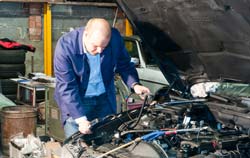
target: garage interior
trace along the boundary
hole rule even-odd
[[[250,158],[250,153],[250,59],[249,55],[250,49],[250,0],[239,0],[235,1],[213,0],[206,1],[192,0],[0,0],[0,128],[0,157],[23,158],[78,158],[82,157],[95,158],[209,158]],[[140,81],[128,88],[122,80],[122,75],[115,74],[114,80],[117,106],[116,114],[91,121],[91,128],[94,132],[83,136],[79,131],[66,139],[61,122],[60,110],[54,98],[55,84],[56,80],[53,70],[53,61],[57,42],[61,36],[85,25],[93,17],[104,18],[121,33],[131,63],[135,65]],[[142,96],[135,94],[133,89],[135,85],[142,85],[149,88],[151,92]]]

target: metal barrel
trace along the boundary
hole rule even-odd
[[[2,150],[4,155],[9,155],[9,143],[11,138],[16,135],[22,132],[25,138],[28,134],[32,134],[36,135],[36,127],[37,117],[36,119],[37,113],[34,107],[21,105],[20,106],[4,107],[1,112],[1,130],[2,136],[1,134]]]

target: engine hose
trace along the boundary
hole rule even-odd
[[[155,129],[150,129],[148,130],[144,129],[142,130],[133,130],[125,131],[121,132],[120,136],[123,136],[127,134],[136,133],[147,133],[155,131]]]
[[[147,101],[148,97],[148,95],[146,95],[144,101],[142,105],[138,116],[136,122],[132,125],[127,127],[130,129],[134,129],[136,127],[140,120],[142,116],[142,113]]]

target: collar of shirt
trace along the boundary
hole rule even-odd
[[[85,45],[84,40],[82,40],[83,52],[83,53],[87,54],[85,53],[89,53],[87,50],[86,46]],[[82,38],[83,38],[83,37],[82,36]]]
[[[90,52],[88,52],[83,39],[83,35],[82,37],[82,43],[83,53],[86,53],[84,54],[88,53]],[[84,34],[84,33],[83,32],[83,34]]]

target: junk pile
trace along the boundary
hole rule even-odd
[[[17,134],[19,135],[14,136],[11,140],[9,144],[9,153],[10,153],[9,157],[12,158],[60,158],[61,156],[61,147],[60,143],[52,141],[52,140],[45,142],[41,141],[41,139],[31,134],[29,135],[25,138],[22,133]]]

